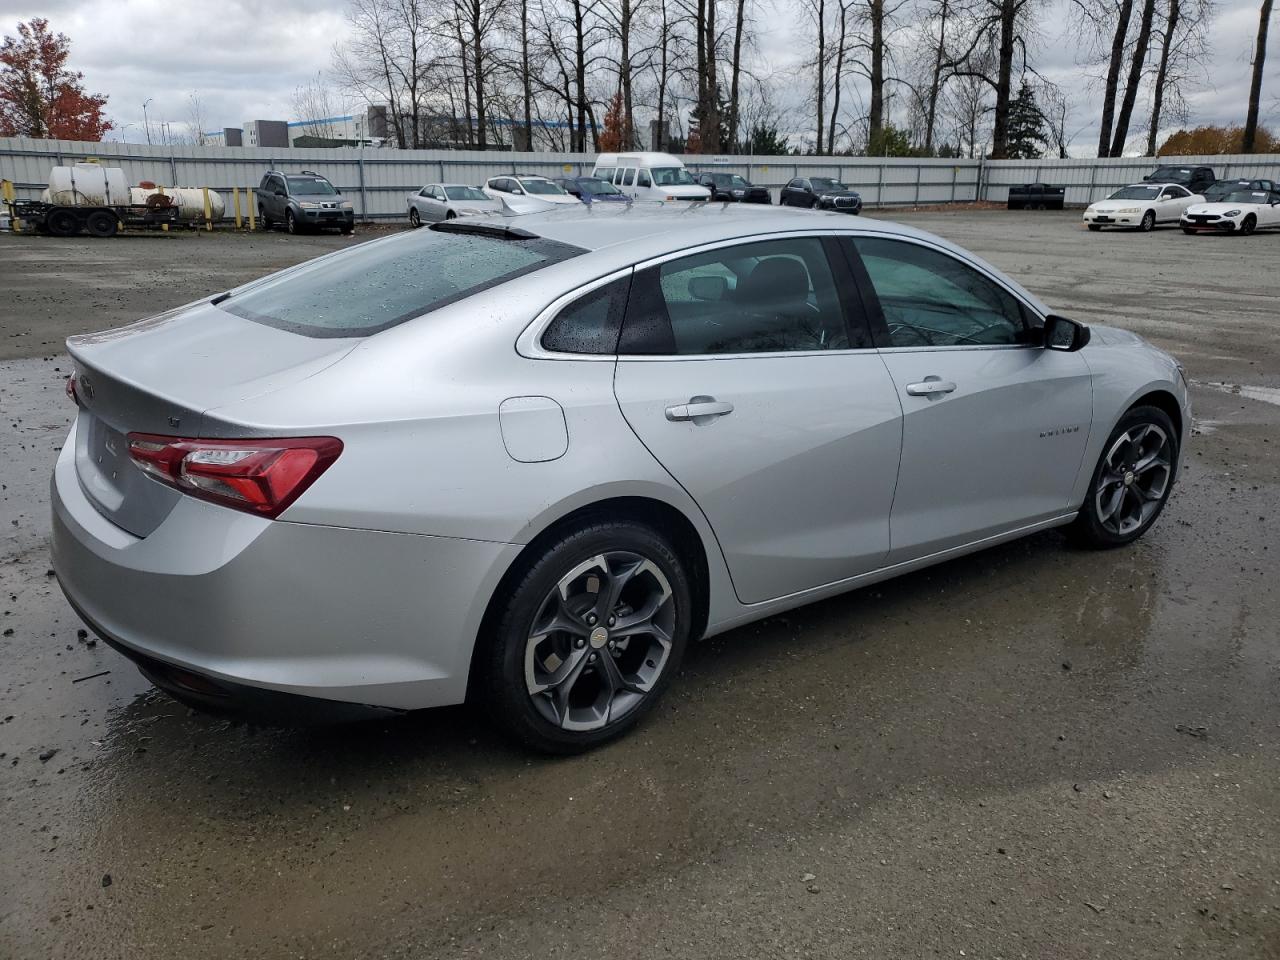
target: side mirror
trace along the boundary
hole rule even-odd
[[[1045,320],[1043,335],[1043,345],[1045,349],[1072,352],[1078,351],[1088,344],[1090,339],[1090,331],[1086,325],[1059,315],[1049,315]]]

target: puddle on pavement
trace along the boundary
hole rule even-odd
[[[1280,388],[1261,386],[1233,384],[1224,382],[1191,380],[1190,385],[1211,389],[1234,396],[1239,396],[1280,406]]]

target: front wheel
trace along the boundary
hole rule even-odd
[[[1256,228],[1257,224],[1256,216],[1250,214],[1243,219],[1239,233],[1246,236],[1252,234]]]
[[[477,660],[481,690],[497,723],[522,743],[548,753],[567,754],[581,752],[616,738],[635,726],[661,695],[678,668],[689,636],[692,610],[691,586],[682,562],[667,541],[653,530],[635,523],[603,521],[566,534],[547,546],[512,583],[504,585],[487,622],[492,633],[479,641],[488,645],[482,662]]]
[[[1149,210],[1144,215],[1140,223],[1139,228],[1142,232],[1150,232],[1154,230],[1156,223],[1156,217],[1155,212]]]
[[[1092,232],[1096,232],[1101,231],[1102,227],[1100,224],[1087,224],[1088,230]]]
[[[1125,414],[1109,436],[1093,475],[1085,503],[1069,531],[1074,540],[1084,546],[1102,548],[1121,546],[1132,542],[1146,532],[1162,511],[1172,490],[1178,459],[1178,437],[1170,417],[1159,408],[1142,405]]]
[[[1187,235],[1194,235],[1198,232],[1195,229],[1183,226],[1182,228],[1182,232]]]
[[[291,209],[286,212],[286,229],[288,233],[296,235],[300,232],[300,226],[297,222],[296,216]]]

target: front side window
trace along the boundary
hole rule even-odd
[[[311,337],[353,337],[370,335],[493,286],[583,252],[579,248],[542,239],[510,240],[466,233],[418,230],[348,249],[339,255],[321,258],[237,290],[218,302],[218,307],[241,318]]]
[[[853,242],[879,300],[892,347],[929,347],[1018,344],[1029,342],[1028,328],[1022,308],[1013,295],[965,262],[942,252],[910,242],[858,236]]]
[[[806,237],[748,243],[679,258],[635,274],[620,353],[702,355],[808,351],[849,348],[845,320],[832,271],[820,238]]]
[[[637,186],[647,188],[652,186],[652,184],[649,172],[643,169],[640,169],[637,174]]]

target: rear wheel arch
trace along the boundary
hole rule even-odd
[[[485,648],[485,638],[491,634],[506,597],[515,582],[540,558],[550,545],[567,534],[603,521],[635,523],[646,527],[668,540],[687,572],[693,597],[693,609],[689,635],[691,641],[701,637],[707,626],[710,606],[709,588],[710,574],[705,544],[696,527],[682,511],[666,502],[646,496],[619,496],[598,501],[574,509],[551,522],[532,538],[512,561],[498,582],[489,599],[472,650],[468,682],[469,694],[477,678],[477,664]]]

